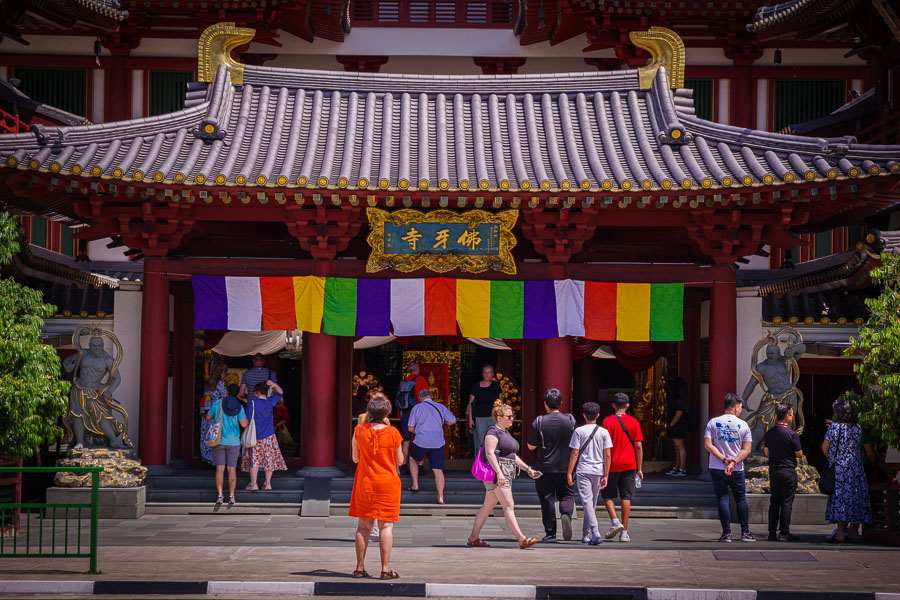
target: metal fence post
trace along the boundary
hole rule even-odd
[[[91,473],[91,497],[90,552],[89,574],[97,574],[98,534],[99,491],[99,482],[100,474],[98,470]]]

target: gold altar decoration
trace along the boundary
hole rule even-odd
[[[480,273],[490,269],[509,274],[516,274],[516,266],[511,252],[517,242],[512,230],[517,221],[519,211],[511,210],[492,213],[481,210],[473,210],[460,213],[442,209],[426,212],[410,209],[403,209],[392,212],[370,207],[366,209],[371,231],[367,239],[371,251],[365,271],[371,273],[390,268],[404,272],[411,272],[423,268],[439,273],[445,273],[455,269],[471,273]],[[443,254],[421,252],[408,254],[386,254],[385,249],[385,223],[403,226],[426,223],[435,224],[464,224],[470,233],[479,225],[492,224],[499,225],[499,253],[495,255],[484,255],[451,251]],[[439,246],[441,242],[438,238],[433,247]]]
[[[457,351],[404,351],[402,358],[402,372],[407,374],[409,363],[416,362],[419,366],[419,374],[427,379],[434,400],[443,403],[459,419],[466,420],[460,416],[460,391],[461,353]],[[457,432],[452,435],[445,435],[447,446],[447,456],[451,458],[456,457],[459,447],[459,436]],[[445,370],[438,367],[444,366]]]
[[[522,413],[522,403],[519,389],[513,380],[499,372],[495,372],[493,379],[500,385],[501,391],[501,398],[504,403],[511,406],[515,414],[513,425],[510,428],[510,433],[515,437],[521,441],[521,431],[523,414]]]
[[[805,426],[805,420],[803,412],[804,396],[796,386],[799,379],[799,367],[795,355],[806,350],[801,333],[791,326],[785,326],[773,333],[770,331],[755,344],[751,357],[750,373],[764,394],[759,406],[747,420],[751,431],[761,422],[767,432],[776,422],[775,410],[778,403],[787,403],[793,407],[795,413],[793,425],[798,434],[802,434]],[[757,363],[759,352],[764,347],[778,347],[778,356],[775,361],[781,361],[789,378],[790,388],[772,392],[770,383],[758,368],[765,363]],[[781,354],[780,347],[783,342],[786,350]],[[745,403],[750,398],[744,397]]]
[[[352,397],[356,397],[360,388],[363,387],[367,389],[369,393],[376,392],[383,392],[383,387],[376,377],[364,369],[353,375],[352,382]]]
[[[223,63],[227,65],[232,84],[237,85],[243,84],[244,65],[235,61],[231,56],[231,52],[239,46],[250,43],[255,35],[255,29],[239,27],[233,22],[221,22],[210,26],[203,31],[198,40],[198,82],[213,83],[218,68]]]
[[[633,31],[629,33],[629,39],[636,46],[651,54],[651,60],[648,65],[639,69],[639,78],[640,88],[646,90],[652,88],[653,82],[659,68],[664,67],[668,76],[671,88],[684,88],[685,47],[683,42],[676,32],[664,27],[653,26],[647,31]]]

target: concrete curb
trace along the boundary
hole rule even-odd
[[[282,581],[278,582],[244,581],[137,581],[7,580],[0,582],[0,596],[43,595],[173,595],[186,596],[191,595],[314,596],[364,596],[438,598],[470,597],[539,600],[554,598],[609,598],[637,600],[900,600],[900,594],[894,593],[766,590],[762,591],[746,590],[663,588],[583,586],[554,586],[384,582],[376,580],[361,581],[311,582]]]
[[[753,590],[730,590],[708,589],[699,590],[695,589],[678,589],[656,588],[648,588],[647,593],[648,600],[757,600],[757,592]]]

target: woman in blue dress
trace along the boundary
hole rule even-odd
[[[856,412],[849,400],[845,398],[839,398],[833,404],[835,419],[826,432],[822,448],[835,472],[835,485],[834,492],[828,499],[826,510],[826,521],[837,524],[837,531],[827,541],[838,543],[848,540],[857,541],[859,536],[852,532],[848,535],[848,523],[872,523],[872,515],[869,491],[860,453],[862,433],[862,428],[858,425]]]

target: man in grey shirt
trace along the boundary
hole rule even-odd
[[[424,389],[419,392],[419,403],[411,409],[409,418],[408,429],[415,436],[410,447],[408,463],[412,480],[412,485],[408,491],[418,492],[418,470],[419,464],[427,455],[432,470],[434,474],[437,491],[437,500],[440,505],[444,503],[443,495],[445,482],[443,473],[444,465],[444,425],[456,423],[456,418],[444,405],[434,401],[430,389]]]

